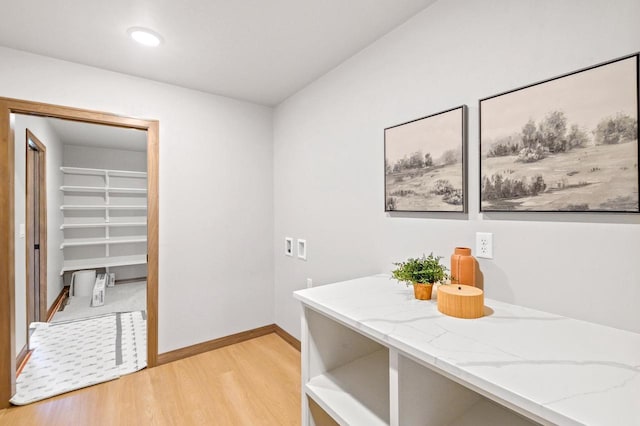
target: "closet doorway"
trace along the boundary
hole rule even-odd
[[[106,167],[79,167],[75,165],[58,167],[65,179],[57,191],[39,192],[36,197],[65,195],[64,203],[55,209],[49,208],[49,214],[64,215],[65,209],[71,210],[58,227],[63,232],[68,228],[69,236],[65,234],[61,244],[55,244],[57,250],[90,245],[92,250],[103,250],[102,261],[115,263],[95,265],[96,255],[65,257],[63,268],[57,269],[65,284],[69,284],[70,273],[95,267],[101,272],[109,272],[109,267],[145,264],[146,276],[146,359],[148,368],[157,365],[158,215],[158,121],[122,117],[111,114],[5,98],[0,98],[0,177],[3,183],[0,195],[0,239],[5,257],[0,257],[0,408],[6,407],[15,391],[16,369],[16,331],[18,325],[16,321],[16,279],[21,279],[19,265],[16,261],[16,245],[21,238],[15,203],[15,191],[19,191],[15,178],[18,173],[15,154],[16,145],[24,150],[24,132],[16,133],[16,116],[23,116],[70,121],[80,124],[94,124],[113,128],[141,130],[145,132],[145,153],[142,153],[147,170],[144,174],[137,170],[119,170]],[[33,295],[34,320],[38,314],[42,323],[48,312],[42,313],[41,304],[50,305],[52,295],[44,296],[41,291],[39,300]],[[100,192],[105,202],[76,203],[73,199],[94,191]],[[96,176],[96,169],[105,181],[102,187],[94,182],[86,185],[73,181],[81,176]],[[119,233],[122,228],[143,226],[148,229],[144,236],[134,237]],[[87,232],[95,226],[107,234],[101,237],[74,235],[74,231]],[[111,244],[125,247],[127,242],[143,249],[141,253],[133,249],[109,250]],[[107,216],[101,221],[95,221],[90,211],[99,210]],[[127,211],[122,218],[113,217],[114,230],[110,231],[112,210],[116,216],[123,211]],[[40,269],[30,274],[48,275],[40,263]],[[143,211],[132,220],[127,215],[136,210]],[[33,159],[33,164],[40,170],[45,164]],[[147,197],[143,202],[137,199],[142,193]],[[46,226],[36,230],[40,234],[46,230]],[[77,210],[85,211],[80,216],[76,215]],[[50,237],[49,252],[53,249]],[[53,164],[47,160],[47,168]],[[95,262],[90,265],[83,262]]]

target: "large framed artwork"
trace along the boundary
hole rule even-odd
[[[418,212],[466,212],[466,123],[467,109],[465,105],[384,129],[385,181],[385,211]]]
[[[638,137],[639,83],[639,54],[626,57],[480,100],[480,211],[585,212],[639,213]]]

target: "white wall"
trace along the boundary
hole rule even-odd
[[[432,251],[448,258],[455,246],[474,246],[475,231],[494,232],[494,260],[480,260],[487,297],[497,299],[630,330],[640,332],[640,264],[640,217],[632,215],[590,214],[479,213],[478,154],[478,99],[640,50],[640,4],[637,0],[611,1],[549,0],[446,0],[441,0],[281,104],[276,110],[274,123],[275,267],[275,322],[294,335],[299,336],[299,307],[290,292],[305,287],[305,278],[310,277],[318,284],[391,270],[393,262]],[[469,215],[383,213],[383,128],[463,104],[469,105]],[[308,262],[284,256],[284,237],[307,238]]]
[[[160,120],[160,147],[159,310],[159,353],[273,323],[273,268],[272,109],[226,98],[4,48],[0,48],[0,96],[31,100],[115,113],[122,115]]]
[[[62,175],[59,168],[62,164],[63,152],[63,145],[53,128],[41,118],[16,114],[14,123],[15,141],[15,280],[15,302],[16,354],[26,345],[26,274],[25,245],[26,239],[19,236],[19,225],[25,223],[26,217],[25,203],[26,187],[26,129],[30,130],[46,147],[46,186],[47,208],[47,243],[49,248],[47,254],[47,309],[50,308],[62,289],[63,283],[59,273],[62,266],[63,258],[62,253],[58,248],[63,238],[60,228],[62,217],[59,207],[62,200],[62,195],[59,188],[62,183]]]
[[[63,163],[65,166],[120,170],[139,171],[147,172],[147,155],[146,151],[136,151],[76,145],[64,143],[64,156]],[[145,134],[146,139],[146,132],[139,131]]]

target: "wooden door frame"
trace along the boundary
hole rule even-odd
[[[118,127],[139,129],[147,131],[147,171],[148,175],[147,244],[147,366],[152,367],[157,366],[158,346],[158,247],[159,215],[158,211],[159,163],[159,121],[139,119],[101,112],[29,101],[0,97],[0,183],[0,224],[0,262],[0,409],[10,406],[9,400],[15,392],[16,355],[15,350],[15,324],[14,217],[14,155],[15,145],[14,124],[11,119],[11,114],[15,113],[64,119],[88,123],[108,125]]]
[[[26,266],[26,292],[27,308],[26,323],[27,349],[29,344],[29,324],[31,317],[31,311],[37,310],[41,321],[45,320],[47,313],[47,213],[46,168],[46,147],[30,130],[26,129],[25,139],[27,183],[25,188],[26,196],[26,204],[25,208],[26,214],[25,254]],[[30,286],[32,266],[30,262],[34,262],[31,243],[34,236],[34,231],[32,222],[34,213],[33,208],[34,203],[32,187],[33,183],[38,186],[39,200],[39,243],[40,247],[38,260],[40,273],[37,285],[39,293],[39,305],[30,308],[30,302],[34,297]],[[30,172],[32,167],[28,159],[33,155],[38,156],[38,182],[33,182]],[[28,143],[29,139],[36,145],[37,151],[30,149]],[[18,359],[16,363],[20,364],[22,360]]]

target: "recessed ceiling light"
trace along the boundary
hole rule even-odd
[[[161,42],[161,37],[157,33],[145,28],[136,27],[130,28],[127,32],[131,38],[142,45],[154,47],[158,46]]]

